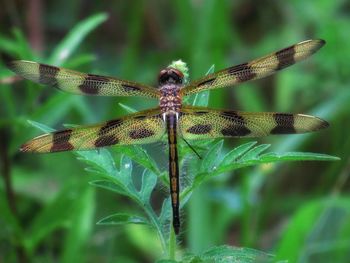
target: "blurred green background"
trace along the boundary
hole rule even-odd
[[[257,166],[215,179],[196,190],[183,211],[184,226],[178,253],[188,252],[199,253],[213,246],[225,244],[256,249],[271,253],[290,262],[348,262],[350,255],[350,201],[349,188],[350,158],[349,122],[350,106],[350,2],[344,0],[294,1],[209,1],[82,1],[0,0],[0,51],[2,56],[48,63],[89,73],[109,75],[155,85],[158,72],[173,60],[181,59],[188,63],[191,80],[203,76],[214,63],[216,70],[247,61],[310,38],[323,38],[328,43],[318,53],[306,61],[265,79],[230,88],[214,90],[210,94],[209,106],[250,111],[276,111],[311,114],[322,117],[331,123],[327,130],[306,135],[291,135],[262,138],[257,142],[270,144],[275,152],[300,151],[327,153],[342,158],[336,162],[299,162]],[[28,124],[27,120],[33,120],[58,129],[64,124],[87,124],[107,120],[128,114],[119,102],[139,110],[157,105],[157,101],[140,98],[83,97],[67,94],[16,78],[0,60],[0,159],[2,179],[0,185],[0,262],[151,262],[161,257],[159,241],[153,231],[143,226],[128,225],[116,227],[95,225],[97,221],[108,214],[136,209],[128,199],[104,190],[94,188],[87,183],[95,177],[84,170],[86,166],[69,153],[35,155],[18,153],[19,145],[41,132]],[[161,143],[147,147],[162,170],[167,171],[166,147]],[[152,197],[154,206],[160,209],[161,201],[168,193],[166,188],[158,187]],[[225,148],[230,149],[250,140],[225,140]]]

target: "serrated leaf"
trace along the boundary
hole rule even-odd
[[[54,64],[58,66],[62,65],[66,59],[70,57],[70,56],[80,44],[86,36],[103,22],[109,17],[104,13],[99,13],[91,16],[75,25],[67,35],[58,45],[54,50],[48,61],[49,64]]]
[[[142,177],[142,183],[140,193],[141,198],[145,203],[149,203],[150,199],[150,196],[153,190],[156,185],[157,181],[157,176],[152,172],[148,170],[144,170]]]
[[[240,157],[253,147],[257,142],[255,141],[251,142],[249,142],[241,145],[235,148],[226,154],[220,164],[220,166],[223,165],[227,165],[232,163],[233,162],[238,161],[236,160]]]
[[[288,152],[286,153],[279,154],[275,153],[271,153],[261,154],[260,159],[264,162],[269,162],[271,159],[272,161],[277,159],[285,161],[296,161],[301,160],[306,161],[310,160],[311,161],[336,161],[341,159],[338,157],[325,154],[316,153],[304,152]]]
[[[264,263],[273,262],[274,256],[261,251],[256,250],[247,248],[241,248],[226,246],[219,246],[211,248],[203,253],[199,255],[195,255],[189,256],[184,258],[182,262],[194,263],[205,262],[227,262],[238,263],[242,262],[247,263]]]
[[[118,175],[117,178],[121,183],[131,191],[134,193],[137,193],[132,180],[132,163],[130,159],[124,156],[122,156],[120,162],[120,170]]]
[[[248,152],[244,155],[237,161],[227,165],[220,165],[214,170],[209,171],[205,171],[201,170],[195,177],[193,182],[191,186],[184,189],[183,194],[185,195],[189,194],[192,190],[210,178],[226,172],[231,172],[239,168],[251,166],[261,164],[268,163],[272,163],[282,161],[336,161],[340,159],[337,157],[324,154],[312,153],[304,153],[292,152],[279,154],[275,153],[269,153],[261,155],[258,154],[262,152],[267,149],[269,145],[263,144],[254,148]]]
[[[101,188],[106,189],[110,191],[112,191],[125,196],[129,196],[129,194],[120,186],[116,184],[111,182],[112,181],[102,180],[97,180],[89,182],[90,185]]]
[[[156,175],[160,175],[161,173],[156,163],[153,158],[152,159],[148,153],[141,147],[139,146],[131,145],[129,146],[120,146],[113,149],[117,152],[118,152],[127,156],[139,164],[155,173]]]
[[[168,221],[170,219],[171,215],[171,204],[169,196],[168,198],[165,198],[163,202],[160,214],[158,218],[162,225],[164,225],[166,221]]]
[[[97,222],[98,225],[117,225],[134,224],[138,224],[149,225],[149,222],[143,217],[129,214],[125,213],[115,213],[117,214],[110,215],[102,219]]]
[[[82,160],[93,166],[107,175],[112,177],[117,175],[117,171],[113,158],[109,151],[106,149],[102,148],[98,150],[80,151],[75,151],[74,153],[78,156],[77,160]]]
[[[254,160],[258,158],[261,153],[268,149],[271,145],[269,144],[262,144],[255,147],[247,152],[237,161],[242,162],[243,162],[251,160]]]
[[[220,158],[220,154],[222,149],[223,144],[223,140],[220,140],[211,147],[203,159],[203,160],[201,163],[201,171],[209,171],[213,169],[215,169],[215,165],[217,164],[217,160]]]

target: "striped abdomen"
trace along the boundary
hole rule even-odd
[[[169,152],[169,171],[170,193],[172,206],[173,216],[173,225],[175,233],[178,234],[180,229],[179,206],[179,167],[178,163],[177,142],[176,132],[177,126],[176,128],[177,122],[176,115],[172,113],[168,113],[166,116],[167,130],[168,134]]]

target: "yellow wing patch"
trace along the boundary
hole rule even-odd
[[[251,80],[258,79],[274,74],[277,71],[283,69],[307,58],[316,52],[325,44],[325,40],[307,40],[283,49],[258,59],[222,70],[190,83],[181,90],[180,94],[184,96],[200,92],[200,91],[225,87],[231,86],[240,83]]]
[[[153,98],[159,98],[160,94],[159,90],[149,86],[129,81],[118,79],[113,77],[109,77],[91,74],[82,73],[71,70],[34,62],[30,61],[19,60],[10,62],[9,65],[10,69],[19,75],[25,78],[41,84],[48,85],[71,93],[88,95],[109,96],[141,96]]]
[[[313,116],[301,114],[295,114],[268,112],[259,112],[255,113],[226,110],[218,110],[201,107],[187,107],[182,109],[179,121],[179,135],[189,140],[200,139],[220,138],[227,137],[257,137],[266,136],[272,134],[287,134],[302,133],[314,131],[328,127],[328,122]]]
[[[52,152],[76,150],[85,150],[114,145],[146,144],[155,142],[160,140],[166,131],[166,125],[161,117],[159,108],[155,109],[139,112],[120,119],[113,120],[96,125],[77,127],[79,128],[68,129],[42,135],[33,139],[26,143],[21,147],[21,151],[26,152]]]

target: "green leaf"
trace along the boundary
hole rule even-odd
[[[217,160],[221,158],[220,154],[221,154],[222,149],[223,145],[223,140],[220,140],[212,146],[205,156],[202,162],[201,163],[201,168],[200,170],[204,172],[204,171],[208,172],[216,168],[215,166],[218,162]]]
[[[55,124],[73,108],[76,103],[79,103],[80,98],[78,96],[74,96],[62,92],[58,92],[51,96],[42,104],[37,108],[35,110],[32,114],[29,115],[29,118],[33,120],[39,120],[43,123],[50,126]]]
[[[103,180],[99,180],[92,183],[99,187],[110,190],[114,191],[127,196],[137,202],[140,203],[139,197],[132,180],[132,163],[130,159],[124,156],[121,157],[120,162],[120,170],[118,171],[114,166],[114,162],[109,152],[105,149],[100,149],[106,151],[111,159],[110,159],[113,163],[113,168],[111,171],[107,170],[103,170],[103,165],[101,168],[100,165],[104,163],[96,163],[92,161],[97,159],[81,159],[87,161],[91,164],[98,168],[102,173],[101,175],[110,182]],[[80,152],[84,154],[88,153],[89,154],[94,153],[94,151],[89,151],[87,152]]]
[[[54,132],[55,130],[44,124],[39,123],[39,122],[28,120],[28,123],[32,126],[46,133]]]
[[[304,153],[300,154],[296,152],[291,152],[289,153],[278,154],[276,153],[271,153],[264,155],[258,156],[252,155],[253,159],[246,158],[242,160],[239,160],[235,163],[228,165],[219,166],[216,170],[210,173],[210,177],[218,175],[222,173],[232,171],[242,167],[252,166],[254,165],[284,161],[336,161],[340,159],[337,157],[324,154],[312,153]],[[201,178],[206,176],[208,174],[205,173],[198,175]]]
[[[90,236],[92,231],[94,218],[95,206],[95,197],[94,193],[95,189],[91,188],[92,187],[86,187],[80,194],[79,197],[75,203],[73,210],[70,216],[71,218],[71,224],[66,237],[64,244],[63,254],[60,262],[68,263],[73,262],[84,262],[85,254],[83,253],[85,250],[84,248],[89,244],[90,240]]]
[[[259,145],[250,150],[242,156],[239,160],[239,162],[244,162],[244,161],[257,159],[259,155],[271,146],[270,144],[263,144]]]
[[[58,66],[62,65],[70,56],[81,43],[86,36],[103,22],[109,17],[104,13],[100,13],[92,16],[78,23],[58,45],[53,52],[48,61],[49,64],[54,64]]]
[[[149,203],[150,199],[150,196],[153,190],[156,185],[157,181],[157,176],[152,172],[148,170],[144,170],[143,174],[142,175],[142,181],[140,193],[141,198],[145,203]]]
[[[22,31],[17,28],[14,28],[13,30],[13,34],[15,38],[15,44],[17,47],[16,54],[21,58],[32,59],[33,57],[33,53],[30,47],[29,43],[27,39],[24,35]]]
[[[15,57],[28,59],[28,60],[33,58],[32,52],[27,40],[24,36],[22,32],[17,28],[13,28],[12,33],[15,39],[11,39],[6,37],[2,35],[0,35],[0,51],[2,51],[11,55]]]
[[[122,103],[118,103],[118,105],[122,108],[129,114],[137,112],[137,110]]]
[[[161,173],[154,159],[150,157],[150,156],[142,147],[134,145],[130,145],[128,146],[119,146],[115,148],[114,147],[114,151],[118,152],[127,156],[144,167],[148,169],[157,175],[160,175]]]
[[[149,225],[149,222],[144,218],[140,216],[132,215],[124,213],[115,213],[117,214],[110,215],[98,221],[97,225],[119,225],[132,224],[136,224]]]
[[[0,49],[3,53],[4,52],[11,54],[15,53],[18,48],[15,41],[2,35],[0,35]]]
[[[162,225],[165,225],[166,223],[167,221],[168,223],[172,214],[171,213],[171,205],[170,198],[165,198],[162,204],[162,206],[160,214],[158,218]],[[182,203],[181,201],[180,203]]]
[[[119,194],[126,196],[130,195],[128,194],[130,193],[126,192],[124,188],[110,181],[104,180],[97,180],[89,182],[90,185],[101,188],[118,193]]]
[[[91,54],[82,54],[75,56],[76,57],[70,59],[69,62],[66,62],[65,65],[66,68],[77,68],[83,65],[89,64],[95,60],[96,58],[96,56]]]
[[[74,212],[74,208],[77,202],[80,202],[72,194],[80,191],[76,189],[76,186],[70,186],[62,190],[52,202],[46,205],[44,209],[40,210],[39,212],[31,223],[30,228],[25,235],[26,239],[25,242],[25,246],[31,254],[41,241],[45,238],[52,232],[59,228],[69,225],[71,219]]]
[[[285,161],[296,161],[300,160],[305,161],[337,161],[341,159],[338,157],[325,154],[316,153],[304,152],[288,152],[286,153],[279,154],[275,153],[267,153],[260,156],[260,159],[264,162],[274,161],[277,159]]]
[[[340,158],[324,154],[312,153],[304,153],[292,152],[279,154],[275,153],[270,153],[259,155],[271,145],[263,144],[259,145],[251,149],[251,148],[255,143],[251,143],[242,145],[236,148],[227,155],[226,154],[226,159],[213,169],[205,171],[204,169],[200,169],[198,173],[196,174],[192,184],[184,189],[184,191],[180,194],[185,197],[195,188],[210,178],[226,172],[231,172],[239,168],[261,164],[268,163],[272,163],[282,161],[336,161]],[[209,150],[210,156],[209,160],[206,158],[203,159],[202,164],[203,167],[208,167],[208,164],[214,164],[215,155],[219,157],[221,147],[219,143],[217,143]],[[237,160],[230,163],[228,161],[239,155],[242,156]]]
[[[208,106],[209,100],[210,91],[208,90],[207,90],[196,94],[191,104],[194,106],[200,106],[204,107]],[[214,73],[215,67],[215,65],[212,65],[209,69],[205,75],[208,75]]]
[[[214,73],[215,69],[215,65],[213,64],[208,70],[205,75],[207,76],[208,75]]]
[[[241,248],[226,246],[220,246],[214,247],[209,249],[202,254],[198,255],[185,256],[182,261],[187,263],[214,262],[230,262],[259,263],[264,263],[273,262],[274,256],[261,251],[256,250],[247,248]]]
[[[249,142],[241,145],[235,148],[226,154],[220,164],[220,166],[223,165],[228,165],[235,161],[253,147],[257,142],[255,141],[251,142]]]
[[[184,98],[184,102],[187,104],[190,104],[194,106],[201,106],[205,107],[208,106],[209,100],[210,91],[208,90],[197,93],[193,96]],[[212,65],[207,72],[206,75],[208,75],[214,72],[215,67],[216,66]]]
[[[74,153],[78,156],[77,159],[85,162],[92,166],[102,173],[109,176],[114,177],[116,177],[118,171],[115,165],[114,160],[111,154],[107,149],[103,148],[97,150],[81,151],[75,151]]]
[[[137,194],[137,192],[132,180],[132,161],[128,158],[124,156],[122,156],[120,160],[120,171],[117,177],[118,180],[131,192],[135,194]]]
[[[348,196],[331,196],[324,198],[310,201],[301,206],[289,221],[289,223],[284,232],[278,246],[276,256],[279,260],[281,258],[289,260],[289,262],[347,262],[349,257],[349,248],[350,240],[349,235],[350,231],[350,197]]]

